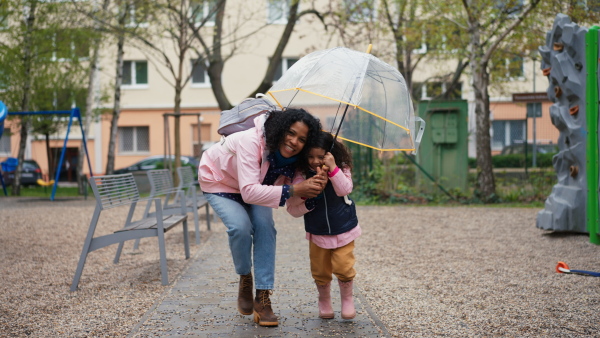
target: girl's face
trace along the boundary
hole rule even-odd
[[[289,158],[299,154],[302,150],[306,142],[309,130],[308,126],[302,121],[298,121],[291,125],[283,139],[279,147],[279,150],[282,156],[286,158]]]
[[[315,172],[317,167],[321,167],[324,163],[324,157],[326,153],[326,150],[322,148],[312,148],[308,153],[308,163],[310,167]]]

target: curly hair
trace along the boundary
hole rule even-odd
[[[266,146],[270,151],[274,151],[278,149],[280,145],[284,140],[291,126],[297,122],[303,122],[308,128],[308,133],[306,141],[302,150],[299,154],[299,158],[302,158],[306,156],[307,149],[313,148],[313,142],[318,136],[322,128],[319,120],[304,109],[299,109],[291,108],[284,111],[277,110],[270,112],[264,126],[266,142]]]
[[[310,149],[317,148],[323,149],[327,152],[331,152],[335,159],[335,163],[340,169],[347,168],[351,171],[353,167],[352,158],[350,149],[335,138],[330,132],[320,131],[311,146],[305,146],[307,155]],[[306,174],[309,174],[310,166],[308,162],[308,155],[302,157],[298,165],[299,169]]]

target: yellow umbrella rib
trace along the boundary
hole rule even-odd
[[[279,101],[278,101],[272,93],[272,92],[269,91],[267,94],[269,94],[273,99],[279,107],[283,109],[283,107]]]
[[[383,149],[372,146],[359,142],[355,141],[342,137],[338,135],[337,138],[356,144],[370,148],[380,151],[412,151],[416,150],[414,148],[410,149]]]
[[[394,125],[410,133],[409,129],[396,123],[385,118],[379,115],[365,109],[357,105],[353,104],[333,98],[316,93],[300,88],[289,88],[291,89],[286,89],[274,91],[267,92],[275,99],[273,93],[279,92],[296,90],[301,91],[330,100],[338,102],[352,106],[370,114],[376,117]],[[281,106],[281,104],[277,103]]]

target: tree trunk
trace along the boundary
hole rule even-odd
[[[181,93],[182,89],[181,85],[181,81],[176,82],[175,90],[174,121],[174,144],[175,148],[174,155],[174,160],[173,173],[172,171],[174,185],[178,185],[179,181],[178,177],[176,173],[177,168],[181,167],[181,146],[180,133],[181,123],[180,119],[181,107]]]
[[[50,145],[49,133],[45,132],[44,134],[45,138],[45,142],[46,150],[48,165],[48,174],[49,180],[54,179],[54,174],[55,164],[54,157],[51,150]]]
[[[87,138],[93,115],[94,104],[96,91],[95,84],[97,76],[98,68],[99,39],[95,39],[90,63],[88,89],[86,100],[86,109],[83,124],[84,132]],[[88,156],[85,151],[83,140],[79,148],[79,154],[77,166],[77,172],[78,190],[79,194],[86,194],[87,184],[87,176],[82,172],[85,164],[84,158]]]
[[[26,30],[23,47],[24,73],[23,95],[20,109],[23,111],[28,111],[31,92],[31,79],[32,57],[32,35],[34,27],[37,1],[32,1],[30,4],[28,15],[25,21],[26,26]],[[29,127],[28,118],[22,116],[21,121],[20,137],[18,155],[18,164],[15,173],[12,189],[12,195],[16,196],[20,196],[20,181],[28,135],[28,131]]]
[[[286,26],[279,41],[278,45],[270,60],[264,77],[261,83],[253,93],[248,97],[253,97],[259,93],[265,93],[273,86],[273,80],[276,69],[280,64],[281,58],[286,47],[289,41],[298,18],[298,10],[300,1],[293,1],[292,6],[291,4]]]
[[[211,88],[221,110],[226,110],[231,108],[232,106],[225,94],[222,81],[222,74],[224,66],[224,62],[222,56],[221,48],[223,23],[226,1],[224,0],[220,3],[216,14],[213,32],[213,50],[209,57],[209,64],[207,72],[211,82]]]
[[[101,40],[100,36],[96,36],[93,41],[93,47],[90,61],[90,65],[87,97],[86,98],[86,109],[83,124],[84,131],[86,135],[86,142],[89,135],[89,130],[93,116],[95,100],[96,90],[95,84],[98,77],[98,65],[99,51]],[[78,189],[79,194],[86,194],[87,186],[87,177],[84,175],[83,170],[85,164],[84,157],[87,157],[84,146],[82,141],[80,147],[77,167]],[[110,1],[108,0],[103,0],[102,13],[106,12]],[[95,29],[99,30],[99,25],[96,23]],[[94,173],[90,172],[90,176]]]
[[[477,179],[477,184],[480,198],[485,202],[492,202],[496,199],[495,188],[495,181],[493,171],[491,153],[490,127],[489,104],[489,95],[488,91],[489,81],[489,76],[487,68],[488,62],[484,57],[484,53],[481,47],[479,26],[477,22],[471,22],[470,31],[471,29],[470,56],[470,63],[473,80],[473,87],[475,97],[476,133],[477,170],[478,174]]]
[[[120,114],[120,107],[121,89],[123,74],[123,72],[124,39],[125,41],[124,33],[119,33],[117,48],[116,75],[114,91],[114,102],[112,115],[108,149],[106,169],[105,172],[108,175],[113,173],[115,168],[114,167],[116,142],[118,127],[118,121]],[[124,28],[125,14],[123,13],[119,21],[121,28]]]

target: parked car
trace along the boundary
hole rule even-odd
[[[21,185],[26,186],[33,185],[37,185],[37,180],[42,178],[42,171],[40,167],[36,161],[30,159],[24,160],[20,181]],[[12,185],[14,180],[16,168],[9,171],[3,171],[3,178],[6,185]]]
[[[118,169],[114,171],[114,174],[120,174],[131,173],[141,171],[153,170],[158,169],[163,169],[164,155],[153,155],[135,163],[125,168]],[[200,161],[196,158],[191,156],[181,156],[181,165],[191,165],[196,173]],[[169,156],[173,161],[174,156]]]
[[[525,154],[525,145],[522,143],[518,144],[514,144],[506,146],[502,149],[500,155],[517,154]],[[559,150],[557,144],[536,144],[536,152],[540,154],[551,153],[557,153]],[[533,154],[533,144],[528,142],[527,147],[527,154]]]

